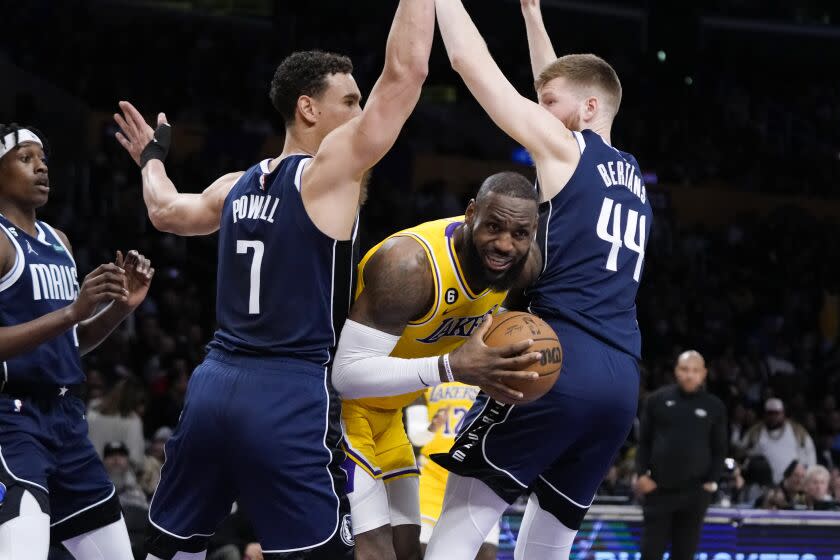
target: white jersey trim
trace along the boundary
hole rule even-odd
[[[45,222],[41,222],[52,234],[58,242],[64,249],[68,257],[76,268],[76,263],[74,258],[72,254],[67,246],[64,242],[60,235],[59,236],[54,228]]]
[[[25,257],[22,248],[13,234],[1,223],[0,226],[10,240],[15,249],[16,253],[15,261],[12,267],[7,274],[0,278],[0,292],[4,291],[12,286],[18,280],[25,270]]]
[[[302,175],[304,171],[306,166],[313,158],[309,157],[301,160],[298,165],[295,176],[294,182],[298,192],[301,192],[302,184]]]
[[[572,132],[579,146],[580,152],[582,155],[586,147],[586,142],[581,132],[575,131]]]

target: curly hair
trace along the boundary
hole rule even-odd
[[[348,57],[333,53],[315,50],[298,52],[292,54],[283,60],[276,70],[271,83],[269,96],[273,105],[280,114],[287,126],[293,124],[298,98],[303,95],[315,97],[324,92],[327,87],[327,76],[341,73],[348,74],[353,72],[353,64]]]

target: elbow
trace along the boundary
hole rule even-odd
[[[172,213],[165,208],[150,208],[148,214],[151,222],[156,230],[166,233],[178,233],[175,230],[175,225],[172,219]]]
[[[466,59],[462,52],[456,51],[451,51],[449,55],[450,64],[453,70],[459,74],[462,74],[466,64]]]

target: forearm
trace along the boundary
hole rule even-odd
[[[438,357],[406,359],[389,356],[400,337],[391,335],[348,319],[342,331],[332,371],[332,384],[343,398],[350,399],[399,395],[421,390],[442,382]]]
[[[0,327],[0,361],[4,361],[13,357],[32,351],[43,343],[59,336],[74,326],[76,322],[73,312],[72,306],[67,306],[26,323],[7,327]]]
[[[523,7],[523,15],[525,22],[532,70],[535,81],[548,65],[556,60],[557,56],[545,27],[542,15],[539,6],[532,6],[528,7]]]
[[[438,24],[452,67],[464,77],[472,73],[473,69],[479,69],[488,64],[495,66],[486,44],[460,0],[435,0]]]
[[[428,63],[434,37],[435,13],[433,0],[403,0],[399,3],[389,35],[386,47],[384,75],[396,74],[401,77],[405,74],[418,77],[422,81],[428,73]]]
[[[161,160],[151,160],[141,170],[143,190],[143,196],[150,220],[157,230],[170,232],[175,222],[174,210],[175,204],[180,194],[167,174],[164,164]]]
[[[98,347],[113,331],[133,310],[112,302],[92,317],[80,323],[77,330],[77,334],[80,354],[84,355]]]

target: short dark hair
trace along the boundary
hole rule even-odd
[[[516,172],[502,172],[489,176],[482,184],[476,196],[476,204],[481,205],[487,197],[491,193],[517,198],[531,200],[538,204],[539,202],[539,194],[534,184],[522,175]]]
[[[275,109],[279,112],[287,127],[293,124],[298,98],[303,95],[315,97],[324,92],[327,86],[327,77],[332,74],[350,74],[354,70],[351,60],[345,56],[328,52],[314,50],[297,52],[286,57],[276,69],[271,83],[269,96]]]

